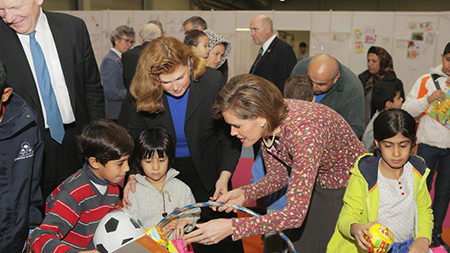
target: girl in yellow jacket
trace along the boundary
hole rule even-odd
[[[344,198],[344,203],[333,235],[327,247],[327,252],[367,252],[370,247],[369,243],[365,240],[365,236],[371,236],[368,230],[371,225],[378,223],[386,225],[391,231],[394,236],[395,241],[392,252],[428,252],[433,224],[433,215],[430,207],[431,199],[426,184],[426,180],[429,170],[421,158],[411,154],[411,150],[415,143],[415,121],[413,117],[401,109],[391,109],[381,112],[374,122],[374,139],[377,149],[375,154],[366,154],[360,157],[351,171],[351,175]]]

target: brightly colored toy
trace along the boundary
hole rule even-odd
[[[215,206],[217,207],[226,205],[224,204],[226,203],[218,202],[200,202],[202,203],[197,203],[189,205],[187,205],[183,207],[175,209],[173,212],[163,218],[157,225],[158,226],[163,227],[169,222],[173,219],[178,217],[183,214],[183,212],[193,209],[198,208]],[[296,253],[297,253],[297,251],[294,246],[293,244],[285,234],[281,232],[277,232],[280,236],[286,243],[291,252]],[[238,210],[242,212],[247,213],[254,216],[260,216],[260,215],[247,208],[236,205],[229,204],[229,205]]]
[[[366,240],[371,243],[372,247],[369,250],[369,252],[374,253],[385,253],[389,251],[392,246],[394,242],[394,237],[390,231],[385,225],[379,224],[374,224],[369,228],[369,232],[372,236],[372,238],[370,238],[366,237]]]
[[[194,253],[193,248],[191,243],[187,244],[187,243],[184,239],[180,238],[178,239],[174,239],[169,241],[168,246],[167,248],[170,253]]]
[[[151,227],[145,231],[146,236],[147,235],[159,244],[166,248],[167,248],[168,244],[168,242],[167,238],[165,234],[160,226],[153,226]]]
[[[131,218],[125,213],[119,210],[120,211],[113,211],[105,215],[99,223],[96,230],[93,238],[93,242],[97,250],[102,253],[107,252],[112,252],[118,249],[128,242],[133,240],[139,237],[144,233],[144,229],[135,221]]]

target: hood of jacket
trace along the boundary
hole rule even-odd
[[[17,94],[13,92],[9,99],[6,103],[4,115],[0,123],[0,140],[9,138],[17,133],[22,130],[29,125],[35,123],[36,119],[35,115],[27,105],[23,99]]]
[[[135,177],[137,182],[147,187],[151,187],[153,189],[157,190],[150,182],[146,180],[146,176],[144,175],[138,174],[137,173]],[[167,172],[165,180],[163,186],[169,181],[174,178],[179,174],[179,171],[176,170],[172,168],[170,168]]]
[[[447,77],[449,76],[442,71],[442,66],[443,68],[442,64],[435,67],[432,67],[430,70],[430,74],[437,74],[441,76],[445,76],[443,77],[447,76]]]
[[[378,172],[378,164],[382,156],[378,154],[373,154],[369,153],[371,154],[366,154],[362,156],[358,159],[357,164],[351,171],[352,175],[363,177],[368,185],[368,191],[370,192],[377,182]],[[410,155],[409,160],[408,160],[417,171],[419,173],[423,176],[426,171],[426,166],[421,157],[414,155]]]

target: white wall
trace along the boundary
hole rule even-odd
[[[163,24],[167,36],[173,36],[183,40],[183,31],[181,24],[187,18],[194,15],[200,15],[208,22],[209,28],[223,34],[232,43],[232,52],[229,62],[230,76],[248,72],[251,65],[256,57],[258,47],[253,44],[248,31],[236,31],[236,29],[248,28],[250,20],[256,14],[265,13],[272,17],[275,29],[284,30],[295,30],[310,31],[310,55],[321,53],[329,53],[358,74],[366,69],[366,54],[369,47],[375,45],[384,47],[392,56],[394,60],[394,68],[398,76],[404,83],[406,92],[408,92],[416,79],[421,75],[428,72],[430,67],[440,64],[440,56],[446,43],[450,40],[450,34],[447,29],[450,25],[450,12],[360,12],[294,11],[145,11],[117,11],[106,10],[102,11],[68,11],[67,13],[81,17],[87,23],[98,64],[110,48],[110,44],[107,33],[119,25],[125,24],[133,26],[136,30],[149,19],[159,19]],[[408,44],[413,33],[423,33],[424,41],[412,41],[419,47],[417,56],[408,58]],[[361,33],[361,49],[359,53],[355,46],[357,28]],[[419,25],[429,22],[430,26],[426,28]],[[370,39],[376,37],[374,44]]]

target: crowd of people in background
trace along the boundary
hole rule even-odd
[[[283,230],[301,252],[365,252],[371,247],[365,238],[371,225],[381,223],[390,228],[396,239],[391,252],[428,252],[429,247],[449,248],[442,238],[442,228],[450,197],[450,128],[425,113],[432,104],[450,102],[450,41],[441,54],[442,64],[418,78],[407,95],[395,71],[392,56],[383,48],[374,45],[367,51],[367,70],[357,75],[330,54],[309,55],[307,43],[300,42],[298,59],[292,47],[277,36],[271,17],[261,14],[253,17],[249,24],[251,39],[260,49],[248,73],[230,77],[228,65],[232,45],[220,32],[211,30],[203,18],[195,15],[179,25],[185,29],[184,41],[165,36],[162,22],[151,20],[137,31],[125,25],[118,26],[110,34],[111,47],[98,68],[86,26],[82,20],[67,14],[42,11],[42,0],[0,0],[0,157],[0,252],[97,252],[92,239],[98,223],[108,212],[119,209],[119,197],[123,199],[122,209],[147,229],[178,207],[197,202],[218,201],[241,206],[259,198],[258,206],[265,214],[258,217],[238,218],[232,205],[196,210],[168,224],[163,230],[172,238],[183,238],[194,247],[195,252],[244,252],[242,238],[263,234],[264,252],[288,252],[288,246],[274,232]],[[253,148],[254,159],[251,184],[232,189],[231,179],[238,163],[242,147]],[[434,201],[429,193],[434,185]]]

